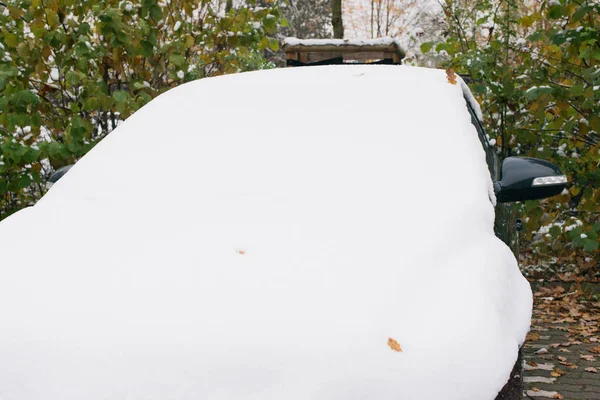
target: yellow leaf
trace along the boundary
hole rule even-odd
[[[15,6],[9,5],[8,8],[10,16],[14,19],[17,19],[22,17],[24,13],[25,12],[21,9]]]
[[[388,346],[393,350],[398,352],[402,352],[401,346],[399,344],[395,339],[391,338],[389,338],[388,341]]]
[[[456,80],[456,75],[453,69],[454,68],[448,68],[446,71],[448,82],[454,85],[456,85],[457,81]]]
[[[578,186],[573,186],[570,190],[571,195],[574,196],[575,196],[580,192],[581,188],[577,187]]]
[[[186,35],[185,38],[185,42],[186,48],[192,48],[194,45],[194,37],[190,35]]]

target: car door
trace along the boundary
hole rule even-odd
[[[519,249],[517,223],[519,216],[515,203],[497,203],[495,207],[495,234],[510,247],[517,260]],[[471,117],[471,121],[478,133],[478,136],[486,155],[486,160],[492,180],[495,182],[500,180],[500,169],[501,162],[494,148],[490,143],[483,127],[482,123],[477,117],[475,112],[467,100],[467,107]]]

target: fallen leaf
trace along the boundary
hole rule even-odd
[[[527,361],[527,364],[533,367],[537,367],[539,365],[536,362],[531,360],[532,361]]]
[[[388,341],[388,346],[393,350],[398,352],[402,352],[401,346],[399,344],[395,339],[391,338],[389,338]]]
[[[558,368],[551,372],[551,376],[555,377],[559,377],[565,374],[566,373]]]
[[[564,342],[566,343],[561,343],[560,346],[564,347],[568,347],[574,344],[577,344],[574,342]]]
[[[535,392],[539,392],[541,390],[539,388],[535,387],[534,386],[531,390]]]
[[[584,371],[592,373],[596,373],[599,371],[596,368],[592,367],[588,367],[584,369],[586,370]]]
[[[456,79],[456,75],[453,69],[454,68],[448,68],[446,71],[448,82],[454,85],[456,85],[457,81]]]
[[[566,362],[567,359],[565,358],[567,357],[559,356],[557,358],[559,361]]]
[[[527,335],[527,340],[534,341],[536,341],[540,339],[540,335],[537,333],[533,332],[529,332]]]
[[[564,398],[561,394],[557,393],[555,394],[554,394],[552,398],[555,399],[564,399]]]
[[[595,361],[595,357],[592,355],[580,355],[580,358],[585,360],[588,361]]]
[[[598,347],[595,347],[589,350],[591,352],[596,354],[600,354],[600,346],[596,346]]]

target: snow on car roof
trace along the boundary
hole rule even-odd
[[[51,398],[64,400],[135,399],[346,399],[350,398],[446,400],[493,399],[508,378],[530,324],[531,292],[510,250],[493,233],[494,209],[488,198],[491,182],[484,153],[466,108],[463,87],[448,83],[444,71],[400,66],[350,66],[346,65],[262,71],[195,81],[166,92],[134,114],[74,166],[35,206],[21,211],[0,223],[2,261],[0,268],[0,385],[4,399],[16,400]],[[31,233],[47,235],[49,240],[30,242]]]
[[[345,45],[356,46],[378,46],[396,44],[400,49],[401,47],[400,43],[396,38],[386,37],[371,39],[300,39],[293,37],[288,37],[284,39],[284,45],[293,46],[341,46]]]

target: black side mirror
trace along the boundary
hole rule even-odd
[[[69,165],[62,167],[55,171],[50,177],[47,181],[47,183],[51,185],[55,183],[70,170],[73,165]]]
[[[551,163],[543,160],[533,158],[521,157],[509,157],[503,160],[501,171],[501,181],[494,183],[494,187],[498,203],[539,199],[553,196],[561,193],[567,184],[567,180],[566,176],[562,174],[558,167]]]

